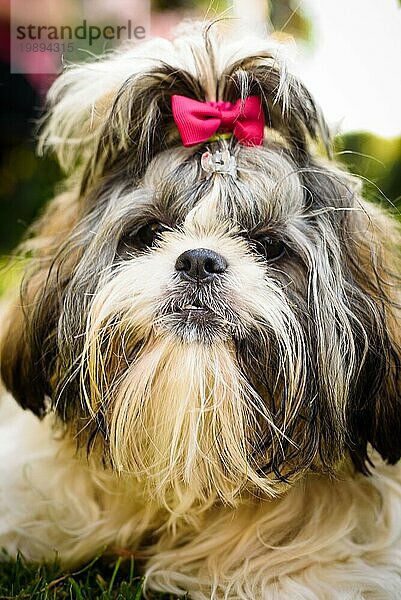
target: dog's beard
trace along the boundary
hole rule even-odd
[[[170,335],[149,340],[124,376],[116,391],[115,401],[110,417],[111,454],[116,467],[146,477],[159,494],[165,495],[172,491],[175,497],[182,497],[184,489],[196,498],[206,500],[218,494],[226,501],[231,501],[239,490],[250,480],[260,484],[255,465],[250,464],[248,460],[251,450],[248,440],[261,435],[257,414],[269,421],[269,416],[260,399],[241,374],[236,363],[234,350],[230,345],[219,342],[213,345],[185,344]],[[270,490],[269,481],[263,481],[262,486]]]
[[[127,369],[107,390],[106,395],[109,399],[106,414],[111,459],[115,468],[122,473],[132,474],[144,480],[151,490],[167,501],[171,492],[176,499],[189,496],[205,501],[218,495],[226,502],[233,502],[239,491],[253,485],[274,496],[279,490],[275,484],[260,471],[257,450],[264,440],[267,425],[278,444],[284,432],[278,431],[264,402],[239,369],[234,343],[219,341],[212,344],[186,343],[175,336],[167,334],[159,337],[152,336],[143,345]]]

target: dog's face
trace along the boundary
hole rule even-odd
[[[194,32],[172,44],[152,42],[142,50],[68,72],[54,85],[52,114],[44,136],[56,146],[61,160],[73,167],[81,185],[55,200],[37,227],[35,268],[22,290],[24,310],[16,309],[3,345],[2,371],[5,382],[22,405],[43,415],[46,397],[67,428],[90,450],[100,454],[117,471],[144,479],[150,491],[169,504],[176,497],[205,502],[219,496],[228,503],[246,490],[274,495],[308,470],[334,472],[350,456],[358,470],[366,471],[368,442],[392,463],[401,455],[401,426],[396,253],[393,244],[397,234],[389,220],[362,200],[356,183],[329,162],[317,159],[310,147],[313,139],[327,140],[325,125],[308,92],[279,66],[272,49],[263,44],[250,53],[248,44],[221,44],[213,29],[201,34]],[[218,97],[230,101],[255,93],[262,97],[267,126],[264,147],[244,147],[233,139],[184,149],[171,116],[171,96],[178,93],[202,100]],[[202,152],[227,146],[237,162],[237,176],[203,171],[200,160]]]

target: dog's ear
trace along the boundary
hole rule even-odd
[[[21,254],[33,254],[33,258],[28,259],[29,266],[21,287],[20,293],[10,309],[3,330],[0,352],[1,360],[1,377],[6,387],[23,407],[31,410],[40,417],[45,414],[46,404],[46,397],[51,397],[52,391],[51,382],[56,362],[57,344],[57,328],[62,299],[60,295],[62,284],[60,273],[56,273],[55,259],[60,249],[60,241],[67,235],[79,215],[75,197],[71,192],[60,196],[53,201],[31,231],[32,237],[21,245]]]
[[[44,356],[39,351],[39,344],[32,339],[32,328],[29,322],[30,318],[29,312],[21,306],[16,306],[8,313],[8,319],[1,343],[1,377],[7,389],[24,409],[29,409],[41,418],[45,413],[45,397],[50,395],[48,375],[44,367]]]
[[[360,204],[363,211],[358,222],[354,224],[355,253],[348,253],[348,263],[356,286],[363,292],[354,296],[359,318],[367,334],[361,358],[363,362],[348,409],[350,432],[350,448],[354,462],[359,470],[366,473],[368,460],[367,445],[371,444],[389,464],[395,464],[401,457],[401,295],[401,266],[399,242],[400,230],[397,222],[372,205],[360,200]]]
[[[328,285],[329,302],[326,306],[324,298],[327,293],[316,292],[316,306],[312,305],[316,313],[323,307],[318,328],[313,329],[314,341],[322,337],[321,347],[330,349],[322,374],[330,373],[321,395],[321,409],[327,414],[328,407],[335,406],[335,412],[328,418],[326,438],[335,433],[337,415],[341,424],[336,430],[348,449],[356,468],[363,473],[369,473],[369,444],[387,461],[394,464],[401,456],[401,302],[401,283],[400,228],[398,222],[377,206],[362,199],[360,181],[329,163],[318,161],[311,157],[309,166],[299,171],[309,209],[312,230],[318,232],[317,240],[324,240],[320,250],[334,274]],[[334,359],[330,359],[332,348]]]

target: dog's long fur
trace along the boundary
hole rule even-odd
[[[33,253],[19,299],[9,313],[2,344],[2,375],[5,385],[26,413],[4,395],[0,450],[2,481],[0,508],[0,544],[33,560],[51,557],[56,549],[65,564],[77,564],[105,547],[140,552],[148,588],[181,594],[188,590],[193,599],[248,599],[396,598],[401,592],[401,479],[397,462],[401,455],[399,230],[393,219],[363,199],[359,183],[330,160],[330,136],[321,113],[305,87],[286,71],[277,47],[268,41],[232,40],[216,26],[189,26],[172,42],[153,40],[134,50],[126,49],[90,64],[68,69],[49,91],[50,111],[41,138],[42,148],[52,147],[69,175],[66,191],[53,200],[21,249]],[[171,95],[180,94],[199,100],[234,100],[256,94],[261,97],[267,123],[264,147],[245,147],[231,139],[184,149],[171,115]],[[224,257],[228,268],[206,285],[181,279],[175,267],[179,255],[194,248],[207,248]],[[205,149],[228,148],[238,164],[238,176],[204,173],[199,160]],[[141,246],[141,233],[148,223],[161,223],[164,228],[151,247]],[[184,307],[197,303],[209,309],[207,318],[193,318]],[[271,242],[283,250],[271,259],[268,254]],[[318,143],[329,156],[318,158]]]

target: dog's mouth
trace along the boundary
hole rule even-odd
[[[224,308],[216,298],[212,303],[210,298],[202,298],[198,292],[185,297],[176,297],[173,301],[170,297],[160,312],[160,316],[157,322],[162,328],[166,328],[185,340],[194,340],[201,341],[214,339],[217,337],[226,337],[229,329],[228,324],[231,319],[226,318]]]
[[[207,306],[202,304],[199,300],[195,300],[193,303],[189,303],[184,305],[178,309],[178,315],[187,321],[207,319],[213,315],[213,311]]]

